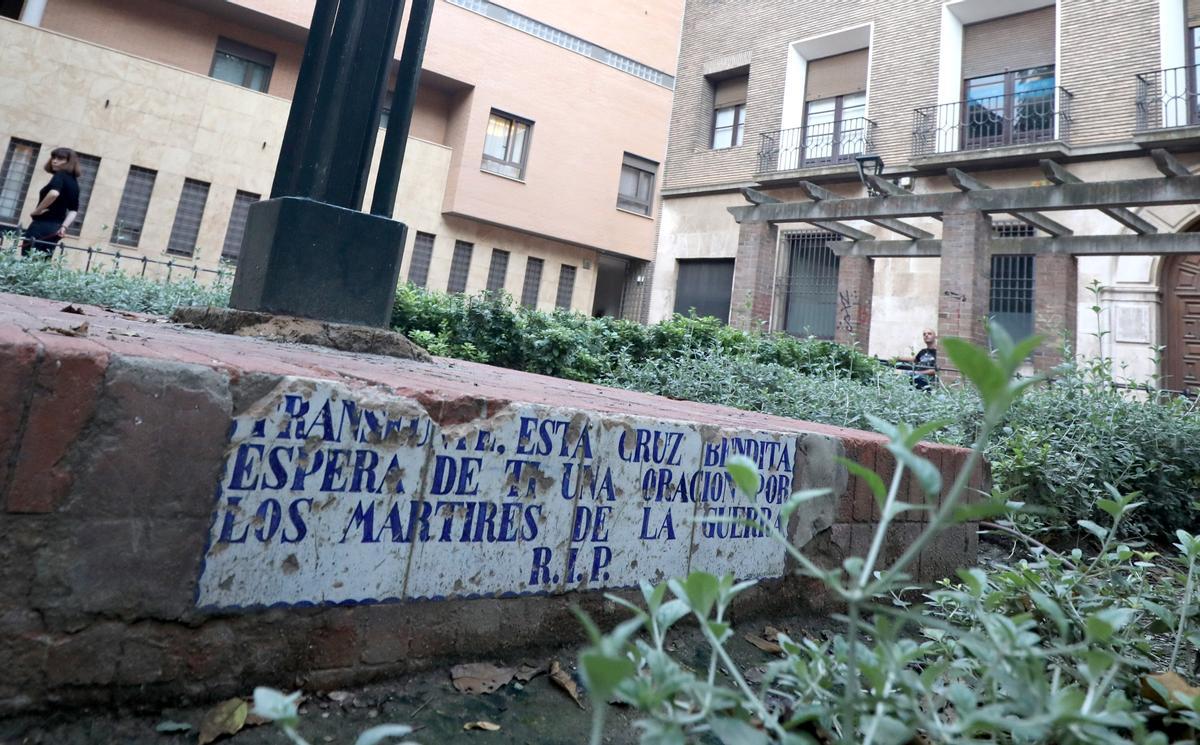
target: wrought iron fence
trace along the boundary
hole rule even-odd
[[[1025,145],[1054,140],[1069,141],[1072,94],[1063,87],[1048,87],[999,96],[985,97],[920,108],[914,110],[913,155],[920,156],[949,152],[977,150],[1012,145]]]
[[[85,272],[100,269],[106,257],[113,260],[109,266],[129,275],[169,282],[186,277],[203,282],[228,282],[232,280],[236,268],[234,264],[223,261],[215,268],[203,266],[194,262],[182,261],[171,258],[165,260],[154,258],[139,252],[123,252],[118,249],[110,251],[94,246],[82,246],[61,242],[50,251],[49,260],[57,257],[69,265],[77,266]],[[0,247],[17,251],[21,236],[13,230],[0,235]]]
[[[765,173],[853,162],[856,155],[872,151],[875,121],[862,117],[779,130],[762,134],[759,155],[759,173]]]
[[[1194,125],[1200,125],[1200,98],[1197,94],[1197,67],[1179,67],[1143,73],[1136,76],[1137,86],[1136,100],[1137,114],[1136,127],[1138,131]]]

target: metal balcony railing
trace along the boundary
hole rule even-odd
[[[913,156],[923,156],[950,152],[978,150],[1011,145],[1025,145],[1054,140],[1069,141],[1072,94],[1064,88],[1053,87],[919,108],[914,111]]]
[[[1200,99],[1197,94],[1197,81],[1199,70],[1195,67],[1179,67],[1140,74],[1136,76],[1137,89],[1136,96],[1137,117],[1136,126],[1137,131],[1200,125]]]
[[[856,155],[872,151],[875,122],[862,117],[762,133],[759,154],[759,173],[765,173],[840,164],[853,162]]]

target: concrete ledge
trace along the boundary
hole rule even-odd
[[[999,166],[1010,167],[1027,164],[1032,165],[1045,158],[1069,158],[1072,150],[1064,141],[1055,140],[1028,144],[991,147],[972,150],[960,150],[943,152],[910,158],[910,163],[917,171],[940,170],[950,167],[963,166],[978,167]]]
[[[219,335],[165,324],[161,319],[83,307],[84,316],[63,312],[63,303],[0,294],[0,627],[0,713],[53,705],[216,697],[256,684],[334,686],[390,676],[444,660],[575,641],[581,636],[569,605],[580,604],[606,621],[623,616],[600,592],[698,569],[764,579],[739,612],[829,605],[820,588],[793,576],[777,546],[753,530],[706,526],[702,518],[721,513],[768,521],[790,489],[829,487],[834,495],[797,514],[784,529],[826,566],[864,549],[879,511],[869,491],[834,460],[843,454],[888,475],[895,466],[882,438],[864,433],[442,359],[428,363]],[[929,581],[974,560],[974,525],[944,535],[921,558],[916,574]],[[738,494],[723,477],[722,459],[740,448],[762,459],[768,480],[757,495]],[[892,561],[920,529],[919,513],[892,534],[884,559]],[[966,457],[961,449],[922,446],[948,477]],[[904,483],[905,501],[923,501],[916,484]]]

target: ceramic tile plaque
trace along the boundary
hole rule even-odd
[[[372,389],[350,389],[332,383],[288,379],[234,419],[198,589],[198,605],[207,609],[539,594],[632,586],[643,580],[657,582],[695,570],[753,578],[779,576],[784,572],[784,548],[767,536],[766,525],[778,525],[779,508],[791,493],[797,465],[797,435],[721,429],[689,423],[515,404],[470,423],[440,427],[418,402]],[[756,495],[740,494],[724,470],[725,460],[736,453],[755,459],[764,475],[762,487]]]

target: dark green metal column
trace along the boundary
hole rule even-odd
[[[424,52],[428,36],[434,0],[413,0],[405,38],[403,52],[391,105],[391,114],[385,136],[374,192],[371,209],[372,214],[390,218],[393,214],[420,76]]]

